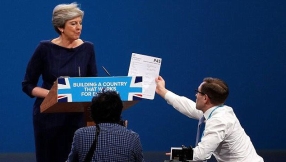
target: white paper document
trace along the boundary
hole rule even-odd
[[[156,86],[155,79],[155,78],[159,76],[160,69],[162,60],[161,58],[144,55],[142,54],[132,53],[129,69],[128,74],[128,76],[142,76],[143,79],[142,84],[142,98],[149,99],[154,99]]]

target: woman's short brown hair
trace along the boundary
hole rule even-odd
[[[53,11],[52,19],[52,23],[54,27],[54,28],[58,34],[62,34],[61,33],[58,28],[64,28],[65,24],[67,21],[80,16],[81,17],[83,18],[84,14],[84,12],[79,8],[77,3],[73,3],[69,4],[60,4],[55,7]]]

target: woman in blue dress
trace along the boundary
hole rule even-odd
[[[83,113],[40,113],[40,106],[43,100],[48,94],[50,89],[57,78],[61,76],[78,77],[93,77],[97,76],[96,61],[94,47],[92,43],[80,39],[82,27],[82,21],[84,13],[75,2],[70,4],[61,4],[56,6],[53,11],[52,22],[55,30],[59,35],[57,38],[41,41],[35,50],[27,66],[26,71],[22,85],[22,90],[31,98],[36,97],[36,98],[33,108],[33,120],[36,154],[37,162],[64,162],[67,158],[70,151],[74,133],[77,129],[86,125]],[[41,77],[42,79],[42,83],[39,87],[38,82]]]

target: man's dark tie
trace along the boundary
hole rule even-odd
[[[196,138],[196,142],[195,146],[197,146],[199,141],[200,141],[200,137],[201,133],[200,128],[202,124],[203,124],[205,120],[204,116],[202,116],[199,121],[198,123],[197,134]]]

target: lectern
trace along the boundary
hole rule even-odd
[[[50,90],[49,94],[45,98],[40,107],[42,113],[50,113],[73,112],[84,112],[86,121],[88,126],[94,124],[90,116],[90,111],[87,110],[91,104],[91,100],[96,93],[103,90],[112,90],[118,92],[123,102],[123,110],[124,110],[132,106],[142,99],[142,76],[119,76],[117,77],[61,77],[57,79]]]

